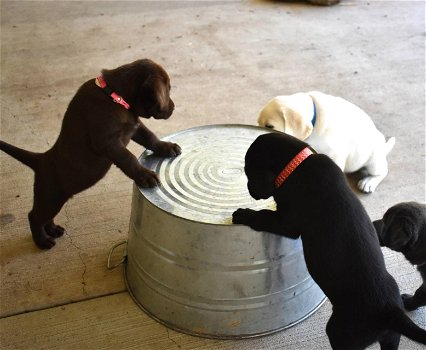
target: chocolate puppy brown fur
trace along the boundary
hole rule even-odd
[[[301,163],[280,187],[275,188],[274,181],[282,170],[307,144],[286,134],[272,133],[259,136],[248,149],[245,159],[245,171],[248,178],[248,190],[254,199],[265,199],[273,195],[277,205],[277,211],[265,210],[238,209],[233,215],[233,223],[238,224],[245,224],[258,231],[265,231],[295,239],[301,236],[307,267],[312,277],[328,297],[333,306],[333,311],[326,328],[330,343],[334,350],[347,350],[364,349],[372,343],[379,341],[382,350],[394,350],[398,348],[401,334],[426,345],[426,331],[414,324],[404,312],[402,300],[396,283],[392,276],[387,272],[378,239],[373,225],[361,203],[347,184],[344,174],[332,160],[325,155],[317,154],[311,155]]]
[[[414,202],[404,202],[395,205],[387,210],[382,219],[373,222],[379,238],[380,244],[398,252],[401,252],[410,263],[417,266],[423,280],[422,284],[416,291],[414,295],[404,294],[402,296],[406,310],[413,310],[419,307],[426,306],[426,205]]]
[[[64,116],[59,136],[52,148],[43,153],[28,152],[0,140],[0,149],[33,169],[35,173],[33,207],[28,216],[33,239],[37,246],[42,249],[50,249],[55,243],[55,238],[64,235],[64,229],[53,222],[54,218],[68,199],[77,193],[89,188],[102,179],[113,163],[141,187],[154,187],[160,183],[157,174],[141,166],[137,158],[125,148],[131,139],[162,157],[177,156],[181,151],[177,144],[161,141],[140,121],[138,117],[161,119],[169,119],[174,109],[174,104],[170,97],[170,80],[165,70],[159,65],[149,59],[142,59],[115,69],[102,71],[103,77],[108,87],[120,96],[131,106],[129,110],[114,101],[105,91],[95,84],[95,79],[91,79],[81,86],[71,101]]]

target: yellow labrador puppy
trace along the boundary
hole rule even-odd
[[[367,175],[359,181],[358,188],[365,193],[372,193],[388,173],[388,167],[386,157],[395,144],[395,138],[393,137],[386,141],[382,133],[377,130],[373,122],[367,114],[357,106],[342,98],[329,95],[316,91],[304,93],[297,93],[285,96],[278,96],[269,101],[259,114],[258,125],[284,132],[306,142],[318,152],[328,155],[346,174],[365,168]]]

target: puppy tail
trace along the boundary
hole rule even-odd
[[[388,139],[385,145],[385,153],[386,155],[392,150],[394,146],[396,141],[395,137],[392,137]]]
[[[36,153],[24,150],[19,148],[0,140],[0,149],[14,158],[35,171],[37,167],[39,160],[40,153]]]
[[[389,328],[404,335],[405,336],[415,341],[426,345],[426,331],[418,326],[405,314],[404,310],[398,308],[393,310],[389,318],[387,318]]]

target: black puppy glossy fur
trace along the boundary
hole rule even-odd
[[[81,86],[71,101],[64,116],[61,130],[58,138],[53,147],[44,153],[27,152],[0,140],[0,149],[32,168],[35,172],[33,208],[29,214],[29,221],[33,239],[39,248],[50,249],[55,243],[55,239],[65,233],[63,228],[55,224],[53,220],[67,200],[75,194],[88,188],[101,179],[113,163],[141,187],[152,187],[160,183],[157,174],[141,166],[137,159],[126,147],[131,139],[149,149],[160,156],[177,156],[181,151],[177,144],[161,141],[140,121],[138,117],[161,119],[169,119],[174,109],[174,104],[170,97],[170,82],[166,71],[152,60],[144,59],[114,69],[102,71],[107,86],[120,95],[131,105],[129,110],[114,102],[102,89],[95,85],[95,80],[91,79]]]
[[[279,189],[275,189],[273,182],[276,177],[295,155],[308,145],[288,135],[276,133],[259,136],[250,147],[245,157],[245,169],[248,179],[248,189],[254,199],[263,199],[273,196],[277,204],[277,211],[264,210],[256,211],[248,209],[238,209],[233,215],[233,223],[238,224],[245,224],[258,231],[265,231],[292,238],[301,237],[307,266],[311,275],[327,296],[333,305],[333,312],[326,328],[332,349],[362,349],[379,340],[382,349],[394,350],[398,348],[401,333],[426,345],[426,332],[414,324],[403,311],[403,304],[396,282],[386,270],[384,260],[374,227],[361,203],[348,186],[344,175],[328,156],[315,154],[306,159],[290,176]]]
[[[379,238],[380,244],[398,252],[401,252],[410,263],[417,266],[423,280],[422,284],[416,291],[414,295],[402,294],[404,305],[407,310],[413,310],[419,307],[426,305],[426,205],[414,202],[405,202],[394,205],[387,210],[382,219],[373,222]]]

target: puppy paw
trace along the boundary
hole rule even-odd
[[[58,225],[56,225],[52,222],[46,225],[45,226],[45,230],[47,234],[51,237],[56,238],[60,237],[65,233],[65,229],[62,227]]]
[[[155,155],[162,157],[175,157],[181,154],[181,148],[178,144],[169,142],[160,141],[153,149]]]
[[[34,233],[33,236],[33,240],[37,246],[41,249],[45,250],[50,249],[56,244],[54,238],[50,236],[44,232],[40,232],[35,235]]]
[[[366,193],[370,193],[374,192],[377,187],[382,180],[383,180],[383,176],[367,176],[359,181],[358,183],[358,187],[362,192]]]
[[[162,185],[161,184],[159,177],[156,173],[152,171],[147,169],[143,169],[135,181],[138,186],[144,188],[152,188],[158,186]]]
[[[243,224],[248,225],[250,221],[250,218],[252,214],[254,211],[250,209],[246,209],[238,208],[232,215],[232,220],[233,224]]]

